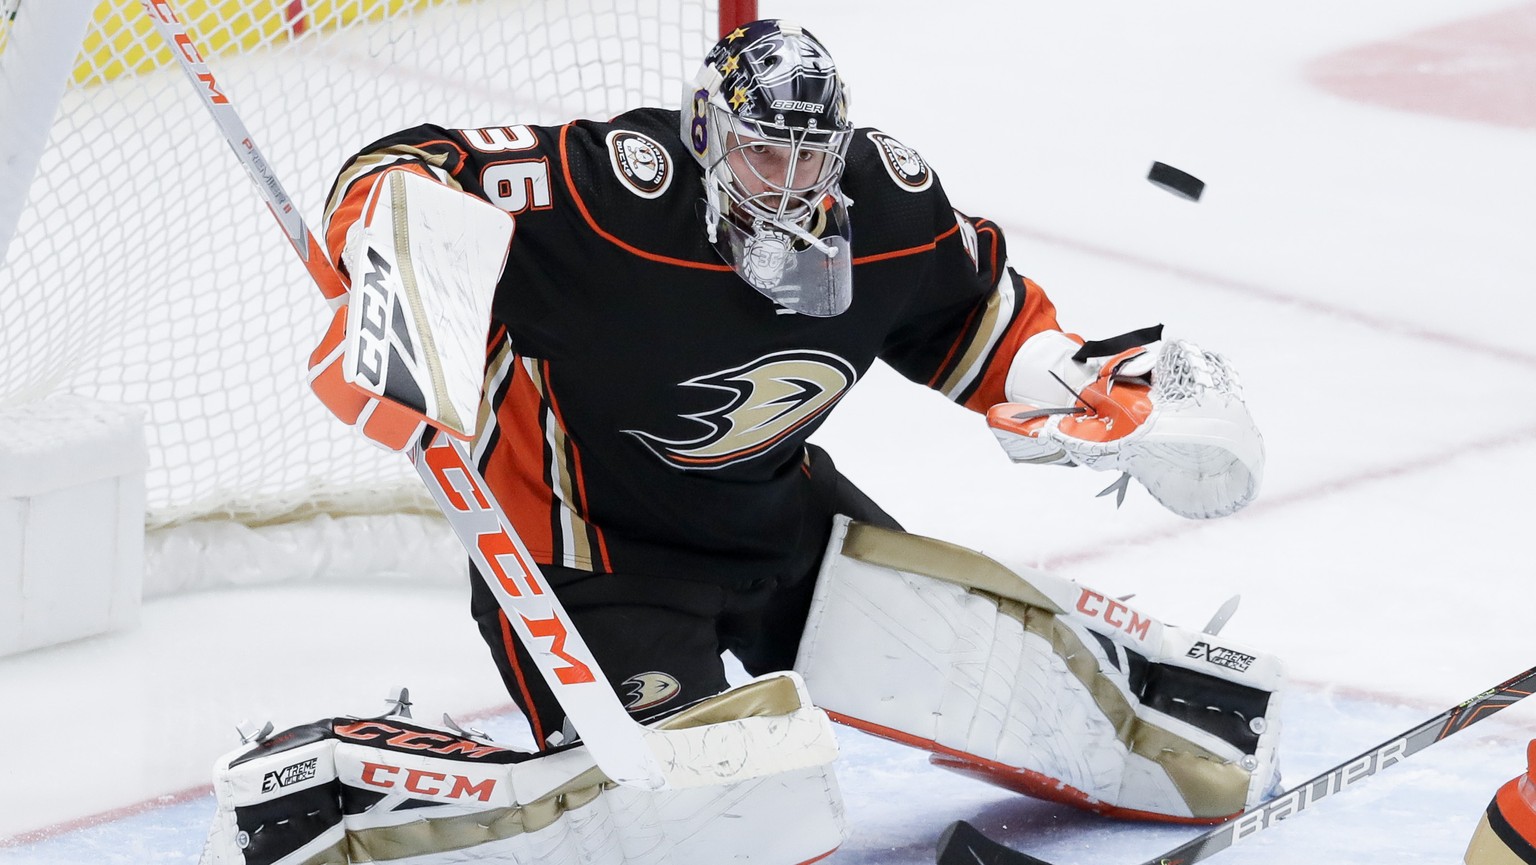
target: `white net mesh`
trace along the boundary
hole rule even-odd
[[[65,95],[0,275],[0,405],[66,392],[141,406],[147,411],[151,461],[147,481],[151,528],[211,515],[261,523],[323,513],[433,510],[402,458],[369,448],[326,413],[304,383],[305,361],[327,318],[318,293],[135,0],[107,0],[97,8],[70,88]],[[643,104],[675,104],[682,81],[717,35],[716,3],[631,0],[184,0],[177,7],[246,125],[315,230],[330,181],[344,158],[374,138],[424,121],[465,128],[607,116]],[[48,0],[0,0],[0,47],[11,33],[4,20],[17,4]]]

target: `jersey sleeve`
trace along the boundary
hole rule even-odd
[[[950,221],[950,228],[938,234],[913,301],[886,342],[880,357],[907,378],[937,390],[956,402],[980,413],[1005,400],[1004,387],[1011,364],[1020,347],[1032,337],[1047,331],[1060,332],[1055,306],[1040,285],[1018,274],[1009,263],[1005,238],[1000,227],[985,218],[972,218],[952,208],[935,181],[934,222]],[[1071,340],[1080,343],[1082,339],[1069,334]]]
[[[372,188],[386,169],[403,169],[420,173],[449,187],[481,198],[516,214],[517,208],[509,206],[508,196],[529,196],[535,192],[526,183],[513,183],[519,179],[514,168],[518,162],[542,162],[547,170],[549,158],[548,136],[538,127],[514,126],[469,130],[454,130],[432,125],[424,125],[397,132],[369,145],[346,161],[329,193],[323,219],[324,240],[328,254],[339,267],[349,228],[360,218]],[[503,182],[492,182],[493,189],[486,189],[491,166],[511,166],[512,171],[500,171],[496,176],[506,175]]]

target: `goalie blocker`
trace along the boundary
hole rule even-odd
[[[1191,823],[1214,823],[1255,805],[1277,789],[1278,702],[1284,674],[1278,659],[1219,638],[1164,624],[1111,597],[1036,570],[1016,573],[982,555],[947,543],[839,519],[821,572],[796,666],[821,706],[839,722],[932,752],[931,762],[1022,793],[1117,816]]]
[[[829,763],[835,751],[827,724],[802,724],[807,713],[818,715],[797,676],[782,674],[762,678],[692,706],[656,725],[664,728],[708,727],[722,767],[739,761],[746,740],[732,730],[735,722],[747,717],[780,719],[781,744],[824,752],[820,764],[722,785],[653,792],[615,785],[595,765],[585,747],[577,746],[536,755],[507,749],[478,734],[421,723],[401,714],[370,718],[341,717],[295,727],[225,755],[215,766],[216,815],[199,865],[334,865],[390,861],[427,865],[484,861],[515,865],[710,865],[724,861],[770,865],[804,865],[828,856],[845,838],[841,797]]]
[[[462,440],[475,435],[483,378],[483,353],[495,288],[514,234],[514,218],[495,206],[434,181],[416,167],[388,169],[374,185],[359,220],[352,225],[341,260],[351,283],[325,334],[309,359],[309,386],[332,413],[375,444],[393,451],[405,451],[431,426]]]

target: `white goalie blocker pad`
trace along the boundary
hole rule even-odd
[[[374,185],[360,219],[349,231],[342,258],[351,279],[342,372],[345,380],[374,396],[413,409],[428,424],[464,439],[474,435],[483,379],[484,355],[495,289],[506,260],[515,224],[511,215],[482,200],[443,185],[408,169],[388,169]]]
[[[297,727],[232,752],[216,763],[214,787],[219,807],[199,865],[344,865],[369,861],[419,865],[483,862],[523,865],[715,865],[721,862],[800,865],[825,857],[845,840],[842,800],[829,761],[729,784],[653,792],[615,785],[596,766],[583,746],[540,755],[508,750],[475,733],[393,715],[376,718],[339,718]],[[812,708],[798,676],[779,674],[758,679],[671,716],[657,726],[711,728],[723,738],[722,763],[734,760],[732,722],[743,717],[782,718],[782,735],[789,739],[811,729],[797,720]],[[823,755],[836,754],[828,729],[804,746]]]
[[[796,665],[818,703],[840,722],[933,752],[932,762],[1026,794],[1118,816],[1186,822],[1213,822],[1259,803],[1277,784],[1278,702],[1284,672],[1277,658],[1213,637],[1170,626],[1075,583],[1035,571],[1017,573],[978,553],[931,539],[839,519],[822,568]]]

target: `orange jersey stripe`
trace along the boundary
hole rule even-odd
[[[917,246],[882,253],[878,253],[854,258],[852,264],[857,265],[871,263],[931,251],[936,248],[939,243],[959,231],[959,225],[957,224],[936,237],[933,241]]]
[[[971,333],[974,321],[984,308],[982,305],[976,305],[968,315],[960,330],[960,334],[952,345],[928,382],[926,386],[933,389],[939,389],[940,381],[948,375],[949,369],[956,355],[978,335]]]
[[[516,638],[513,634],[505,610],[497,612],[501,631],[502,648],[516,679],[526,711],[526,715],[538,748],[542,751],[548,747],[542,721],[537,711],[516,652]]]
[[[1031,280],[1022,278],[1023,303],[1015,313],[1012,324],[993,349],[992,357],[972,395],[964,404],[967,408],[984,413],[992,406],[1005,401],[1003,383],[1018,348],[1031,336],[1042,331],[1059,329],[1054,307],[1039,286]],[[956,356],[962,354],[975,340],[985,338],[985,334],[972,332],[973,324],[985,307],[978,305],[967,318],[957,338],[927,384],[931,388],[939,388],[942,380],[951,373],[950,367]],[[998,256],[1002,238],[997,226],[985,220],[978,220],[976,224],[978,235],[989,235],[987,271],[998,279],[1012,279],[1012,274],[1001,272]]]
[[[592,529],[592,533],[596,538],[599,557],[603,570],[612,571],[607,545],[602,529],[587,519],[589,511],[586,495],[585,480],[580,453],[576,444],[568,438],[571,460],[571,470],[574,475],[580,515],[584,523]],[[566,429],[566,424],[550,384],[548,360],[541,362],[547,394],[555,421],[562,429]],[[562,455],[555,455],[558,460]]]
[[[550,515],[555,504],[553,492],[548,484],[544,455],[546,444],[540,421],[543,397],[520,363],[515,358],[505,394],[496,408],[497,439],[483,466],[486,480],[529,550],[542,561],[551,561],[555,551]]]
[[[1049,330],[1059,330],[1055,307],[1036,283],[1024,277],[1022,283],[1024,295],[1021,306],[1008,332],[1000,339],[991,359],[983,373],[979,384],[964,404],[968,409],[984,413],[992,406],[1006,401],[1004,394],[1004,382],[1015,355],[1024,342],[1036,334]]]

